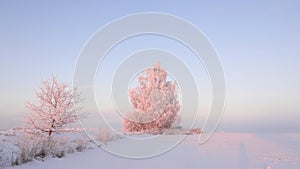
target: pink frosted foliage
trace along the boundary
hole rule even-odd
[[[129,97],[132,107],[134,111],[126,114],[122,121],[122,127],[123,131],[128,132],[159,132],[172,127],[172,126],[178,119],[178,113],[180,109],[180,104],[177,99],[176,90],[176,82],[167,81],[167,75],[166,71],[160,68],[159,62],[156,62],[152,68],[145,69],[142,73],[138,78],[138,86],[134,88],[129,90]]]
[[[75,110],[74,103],[80,101],[80,94],[76,93],[76,89],[71,88],[70,86],[65,83],[59,83],[53,75],[49,80],[42,81],[42,84],[39,91],[36,92],[36,96],[39,102],[35,103],[27,103],[27,107],[31,112],[32,114],[26,118],[26,124],[33,129],[29,131],[35,131],[38,133],[44,133],[50,136],[54,133],[63,132],[68,132],[73,130],[70,127],[70,125],[74,123],[79,119]]]

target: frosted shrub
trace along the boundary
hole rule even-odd
[[[40,135],[36,135],[29,133],[24,132],[20,134],[18,138],[17,143],[19,150],[17,156],[16,163],[21,164],[21,163],[25,163],[31,161],[35,158],[36,159],[40,159],[44,158],[47,154],[49,150],[48,149],[49,145],[49,141],[47,138]]]
[[[110,137],[110,133],[108,129],[104,129],[100,128],[97,136],[97,140],[103,143],[107,143],[108,142]]]
[[[11,151],[10,152],[8,151],[7,150],[5,146],[6,139],[5,141],[5,139],[1,137],[1,134],[0,136],[0,168],[3,167],[5,167],[11,165],[12,162]]]
[[[67,136],[46,137],[42,135],[38,135],[24,132],[24,133],[20,134],[19,138],[17,143],[19,150],[17,154],[16,163],[19,164],[28,162],[33,160],[34,159],[38,160],[42,160],[47,156],[60,158],[64,156],[68,153],[72,153],[77,151],[81,151],[86,148],[86,147],[88,140],[86,139],[82,139],[78,138],[72,139]]]
[[[111,130],[104,128],[100,128],[96,136],[96,140],[100,142],[101,143],[107,144],[107,142],[114,141],[119,139],[122,137],[118,134],[115,134],[117,133],[111,131]]]

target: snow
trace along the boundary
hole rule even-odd
[[[132,159],[119,157],[111,154],[99,148],[95,147],[91,149],[87,149],[82,152],[76,152],[72,154],[69,154],[62,158],[48,158],[44,161],[35,160],[32,162],[18,166],[10,167],[10,169],[69,169],[80,169],[84,168],[95,169],[103,168],[108,169],[144,168],[149,169],[183,168],[200,169],[198,168],[213,169],[221,168],[224,169],[300,169],[300,133],[265,133],[261,134],[249,133],[221,133],[215,133],[214,135],[209,141],[202,145],[198,145],[198,135],[193,135],[187,136],[183,142],[170,151],[156,157],[144,159]],[[119,141],[121,142],[116,141],[108,144],[120,144],[124,138]],[[164,137],[173,137],[168,135]]]

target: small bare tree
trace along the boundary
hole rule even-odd
[[[74,129],[66,127],[74,124],[78,120],[78,116],[76,112],[74,104],[78,102],[82,101],[81,96],[78,92],[67,84],[58,82],[55,76],[51,76],[48,80],[43,80],[39,91],[36,91],[36,96],[39,102],[35,103],[27,103],[26,106],[33,113],[27,117],[25,122],[30,125],[31,131],[34,130],[40,134],[47,134],[50,138],[53,133],[57,133],[74,131]]]

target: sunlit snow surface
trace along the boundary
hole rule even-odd
[[[300,169],[300,133],[262,133],[258,134],[250,133],[215,133],[213,137],[206,143],[202,145],[198,145],[198,135],[187,136],[185,140],[175,148],[168,152],[156,157],[145,159],[131,159],[118,157],[106,152],[99,148],[87,149],[82,152],[77,152],[73,154],[69,154],[62,158],[49,158],[44,161],[35,161],[10,168],[17,169],[83,169],[81,168],[96,169],[102,168],[109,169],[126,169],[137,168],[142,169],[146,168],[151,169],[181,168],[198,169],[202,168],[207,169],[264,169],[268,168],[275,169]],[[109,143],[111,147],[115,144],[121,145],[125,138]],[[163,136],[166,137],[174,137],[172,136]]]

